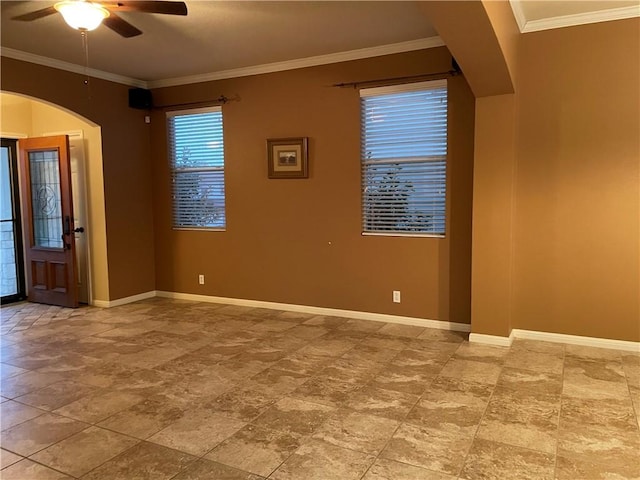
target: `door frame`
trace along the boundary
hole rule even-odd
[[[11,194],[11,198],[13,209],[13,227],[16,273],[17,293],[15,294],[2,297],[2,304],[12,303],[25,300],[27,298],[26,271],[26,265],[24,259],[24,240],[22,228],[22,218],[21,214],[22,210],[21,194],[19,174],[18,143],[18,139],[2,136],[0,140],[3,147],[8,147],[10,151],[9,168]]]
[[[21,170],[21,192],[23,212],[23,233],[25,256],[27,285],[31,288],[27,297],[29,301],[74,308],[79,307],[77,283],[77,259],[75,245],[73,202],[69,140],[66,135],[54,137],[37,136],[24,138],[18,142]],[[57,245],[52,246],[48,244],[41,245],[37,243],[35,229],[34,180],[34,171],[32,167],[32,155],[40,152],[54,152],[50,159],[43,159],[47,163],[55,162],[59,181],[57,205],[60,216],[53,220],[60,231],[55,232]]]
[[[73,198],[77,199],[78,205],[82,208],[84,217],[85,225],[81,225],[85,228],[84,236],[85,248],[84,263],[86,266],[86,277],[85,279],[87,287],[87,305],[93,305],[92,284],[91,277],[92,279],[91,246],[91,228],[88,228],[91,223],[89,206],[87,192],[88,181],[86,163],[86,153],[84,135],[84,130],[74,130],[47,132],[43,133],[40,137],[67,135],[69,140],[70,156],[71,154],[71,140],[81,141],[83,151],[81,171],[81,175],[78,175],[78,180],[83,184],[78,188],[72,188],[72,194]],[[79,215],[74,209],[74,217]]]
[[[68,130],[57,134],[62,135],[77,136],[78,134],[82,135],[82,141],[84,152],[84,163],[82,173],[83,186],[82,191],[77,193],[72,191],[72,195],[80,195],[79,201],[84,205],[85,211],[85,220],[87,225],[91,225],[91,210],[87,201],[87,185],[90,180],[88,176],[89,173],[86,167],[86,159],[87,153],[84,142],[84,130]],[[92,260],[90,229],[85,230],[87,247],[86,249],[87,279],[87,305],[94,305],[93,295],[92,270],[93,265]],[[9,140],[19,140],[22,138],[30,138],[26,133],[6,132],[0,132],[0,136]],[[17,166],[18,180],[18,193],[19,201],[22,202],[24,193],[20,187],[23,175],[22,168],[19,161]],[[22,247],[20,253],[23,259],[23,266],[22,275],[24,279],[27,278],[27,266],[24,261],[25,255],[25,244],[21,233]],[[29,286],[25,280],[24,291],[24,300],[29,296]],[[52,136],[48,131],[47,135],[38,135],[39,137]],[[22,223],[19,228],[22,230]],[[30,99],[32,102],[37,100]]]

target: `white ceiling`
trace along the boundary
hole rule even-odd
[[[276,65],[278,70],[306,64],[299,59],[315,59],[316,64],[410,50],[441,44],[434,29],[416,2],[394,1],[220,1],[192,0],[186,2],[190,13],[186,17],[129,12],[119,14],[145,33],[141,36],[125,39],[103,26],[88,34],[89,67],[94,70],[142,81],[137,84],[160,86],[234,75],[241,71],[259,73],[254,67]],[[85,59],[80,34],[66,25],[58,13],[29,23],[16,21],[12,17],[52,5],[53,1],[4,1],[0,1],[1,41],[4,55],[59,66],[59,61],[84,67]],[[574,24],[640,15],[639,1],[509,0],[522,32]],[[618,17],[607,18],[608,12],[614,12]]]
[[[415,2],[337,2],[187,1],[188,13],[187,17],[130,12],[119,15],[143,31],[143,35],[127,39],[102,26],[88,34],[90,67],[142,80],[158,80],[240,68],[403,42],[435,36],[435,32]],[[84,59],[80,34],[67,26],[59,14],[28,22],[12,21],[11,17],[50,5],[55,2],[2,2],[1,46],[81,65]]]
[[[588,0],[510,0],[513,12],[522,33],[549,29],[628,18],[640,16],[640,0],[606,0],[602,1]]]
[[[528,21],[533,21],[570,15],[582,14],[586,12],[600,12],[604,10],[609,10],[638,5],[638,1],[631,0],[629,1],[618,1],[614,0],[594,2],[595,1],[579,1],[581,0],[569,1],[532,0],[521,2],[522,9]]]

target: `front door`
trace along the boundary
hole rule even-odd
[[[25,240],[25,248],[28,294],[28,301],[76,308],[78,304],[78,300],[73,208],[71,185],[71,175],[68,136],[63,135],[48,137],[19,139],[21,170],[21,191],[24,196],[23,228]]]

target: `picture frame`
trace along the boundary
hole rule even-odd
[[[273,179],[308,178],[309,174],[308,161],[308,137],[292,137],[290,138],[267,139],[268,165],[268,178]]]

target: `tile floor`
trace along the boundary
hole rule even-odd
[[[206,479],[343,480],[561,479],[574,480],[640,478],[640,355],[623,352],[530,341],[516,341],[510,349],[468,343],[464,334],[416,327],[233,306],[154,299],[111,309],[84,308],[73,310],[25,303],[2,308],[0,477],[6,480],[103,479],[202,480]]]

